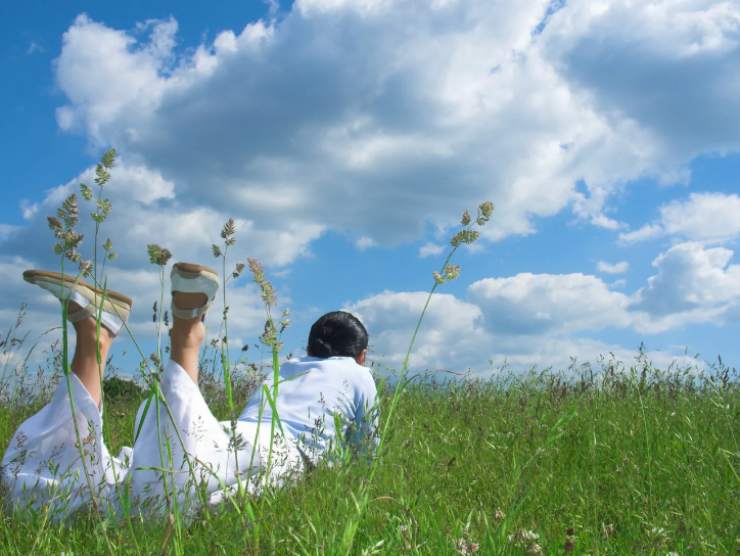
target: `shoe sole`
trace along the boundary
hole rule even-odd
[[[105,298],[103,305],[103,310],[117,315],[125,321],[128,317],[132,308],[133,302],[130,298],[118,292],[107,290],[102,290],[84,281],[75,279],[73,276],[54,272],[34,269],[23,272],[23,279],[28,282],[35,285],[40,285],[39,282],[49,282],[56,285],[62,284],[66,287],[77,292],[87,299],[94,306],[97,298],[98,300]]]
[[[210,267],[193,263],[179,262],[173,265],[172,272],[181,275],[182,277],[191,279],[200,276],[204,276],[213,279],[218,282],[219,280],[217,271]]]

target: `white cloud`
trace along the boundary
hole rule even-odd
[[[648,314],[651,319],[647,322],[638,322],[638,326],[648,331],[657,331],[664,330],[690,322],[720,321],[724,314],[740,303],[740,264],[730,264],[734,251],[723,247],[708,248],[696,242],[688,242],[676,245],[660,255],[653,262],[653,266],[657,269],[657,273],[648,279],[647,286],[637,292],[633,307]]]
[[[574,1],[548,17],[544,33],[535,33],[551,2],[437,2],[422,4],[379,1],[308,0],[297,3],[283,19],[249,23],[240,33],[224,31],[212,42],[173,59],[176,25],[173,20],[145,23],[149,39],[112,29],[81,15],[65,34],[56,77],[69,102],[59,112],[60,126],[84,130],[95,143],[116,145],[134,162],[155,170],[177,186],[178,198],[272,228],[299,218],[307,226],[338,229],[386,243],[415,240],[425,220],[452,226],[463,209],[491,197],[500,209],[484,235],[490,239],[534,232],[532,218],[551,216],[567,207],[596,226],[617,229],[622,225],[602,212],[614,189],[633,178],[652,175],[671,179],[703,145],[674,154],[672,130],[655,125],[650,112],[613,111],[614,97],[602,85],[622,76],[596,71],[593,60],[579,48],[599,38],[618,47],[644,33],[651,56],[644,61],[624,48],[612,48],[609,58],[624,74],[635,64],[648,72],[671,65],[676,54],[660,48],[660,44],[674,44],[699,69],[722,63],[733,69],[733,5],[720,9],[705,2],[675,12],[666,8],[631,7],[616,0],[602,13]],[[692,106],[715,107],[724,114],[735,98],[717,99],[715,88],[693,79]],[[657,106],[672,103],[681,88],[659,82],[649,97]],[[621,87],[617,100],[630,106],[645,100],[644,88]],[[725,143],[706,136],[708,148],[732,148],[740,134],[727,131]],[[671,112],[674,124],[689,126],[689,110]],[[653,40],[657,28],[662,41]]]
[[[477,306],[460,300],[449,294],[440,294],[435,296],[430,305],[409,364],[415,369],[424,368],[435,370],[452,368],[457,371],[485,359],[486,333],[480,326],[481,312]],[[423,292],[393,292],[387,291],[350,304],[345,309],[359,316],[370,332],[370,349],[372,358],[399,369],[402,365],[414,327],[428,294]]]
[[[423,258],[427,257],[440,255],[444,250],[444,246],[428,242],[420,247],[419,252],[419,257]]]
[[[658,225],[648,224],[634,231],[621,233],[619,237],[620,242],[627,243],[633,243],[643,241],[657,237],[663,234],[663,228]]]
[[[371,238],[367,236],[362,236],[356,240],[355,244],[358,249],[362,251],[372,247],[377,246],[377,242]]]
[[[157,243],[171,250],[176,260],[200,261],[212,259],[211,244],[220,240],[219,234],[223,224],[233,213],[219,212],[212,207],[183,203],[177,198],[175,185],[160,174],[145,167],[120,160],[112,171],[112,180],[105,186],[104,195],[112,201],[112,211],[102,227],[102,236],[111,238],[118,256],[117,265],[130,269],[140,268],[148,262],[146,244]],[[281,224],[278,229],[267,227],[259,228],[253,220],[237,219],[237,256],[245,260],[247,256],[256,257],[268,264],[285,265],[306,253],[308,244],[321,235],[323,229],[319,224],[306,223],[298,219]],[[28,225],[17,228],[19,233],[9,233],[16,228],[9,227],[5,245],[8,252],[21,252],[42,265],[57,265],[51,250],[52,238],[46,223],[46,216],[54,214],[64,198],[78,190],[79,183],[83,181],[93,187],[93,169],[89,168],[76,178],[47,192],[46,197],[28,213]],[[87,215],[92,206],[80,198],[81,230],[85,236],[81,251],[83,257],[92,258],[91,244],[95,231]]]
[[[598,261],[597,266],[597,271],[608,274],[622,274],[626,272],[629,268],[629,263],[626,261],[622,261],[615,263],[610,263],[603,261]]]
[[[599,111],[636,122],[653,138],[654,148],[663,151],[668,167],[677,165],[700,152],[735,150],[740,146],[740,122],[726,116],[740,111],[740,98],[737,94],[737,85],[740,81],[740,5],[734,1],[698,0],[679,2],[664,0],[637,3],[630,0],[614,0],[595,3],[591,0],[569,0],[566,7],[555,14],[543,35],[548,48],[548,56],[567,80],[587,94]]]
[[[484,299],[481,305],[461,300],[450,294],[436,294],[432,300],[411,356],[410,367],[413,372],[425,370],[463,372],[471,369],[477,376],[486,376],[503,366],[518,370],[526,370],[533,367],[560,370],[566,369],[574,363],[591,363],[598,368],[602,357],[614,357],[628,366],[636,356],[636,349],[631,349],[597,340],[563,333],[565,328],[578,329],[580,325],[547,330],[519,329],[498,330],[498,324],[483,318],[486,308]],[[387,291],[352,303],[346,308],[359,316],[368,328],[370,339],[370,359],[385,368],[400,371],[412,332],[427,296],[426,292],[397,292]],[[672,363],[699,366],[703,363],[684,356],[681,350],[670,347],[665,349],[651,350],[646,354],[659,368],[666,368]],[[529,308],[523,300],[521,305],[513,305],[508,309],[526,314]],[[572,318],[582,323],[594,317],[562,314],[563,319]]]
[[[470,297],[483,310],[488,328],[500,334],[533,334],[572,332],[578,330],[593,330],[608,327],[623,327],[629,325],[630,318],[626,311],[630,299],[622,293],[611,291],[605,283],[596,277],[579,273],[559,275],[522,273],[508,278],[487,278],[473,283],[469,288]]]
[[[686,200],[674,201],[660,207],[660,218],[656,223],[648,224],[637,230],[620,235],[620,240],[628,243],[640,241],[663,235],[673,236],[686,240],[706,242],[723,242],[740,236],[740,220],[737,215],[740,214],[740,195],[708,192],[691,193]]]
[[[240,32],[225,30],[212,42],[176,54],[176,21],[147,21],[131,32],[113,29],[82,14],[67,30],[56,66],[57,84],[67,98],[56,114],[61,129],[82,132],[96,148],[114,144],[123,155],[107,192],[115,206],[105,229],[121,255],[117,266],[145,299],[150,290],[144,274],[146,243],[157,242],[171,249],[178,259],[205,260],[223,222],[231,215],[239,223],[238,248],[271,264],[286,265],[308,252],[311,242],[330,229],[383,244],[416,241],[431,221],[443,229],[457,223],[460,212],[490,197],[498,208],[484,235],[488,240],[535,233],[535,222],[569,208],[580,219],[614,231],[624,225],[609,216],[609,198],[636,178],[655,177],[666,182],[686,181],[688,163],[699,153],[736,151],[740,146],[740,123],[726,115],[740,112],[739,8],[735,2],[652,2],[571,0],[555,12],[549,0],[394,2],[383,0],[299,0],[283,18],[248,23]],[[627,307],[630,299],[591,275],[524,275],[480,281],[470,292],[482,306],[448,297],[440,303],[483,354],[495,351],[488,342],[538,330],[548,338],[609,326],[628,326],[636,317]],[[738,235],[734,195],[702,194],[663,208],[659,221],[620,236],[624,242],[665,234],[702,241],[719,241]],[[37,264],[51,263],[48,232],[42,219],[77,185],[74,180],[27,204],[28,225],[18,233],[3,225],[3,253],[20,253]],[[706,293],[682,298],[678,291],[700,281],[685,264],[678,284],[670,285],[664,269],[679,254],[667,252],[653,281],[640,293],[644,319],[670,318],[669,298],[697,305],[690,311],[721,311],[731,300],[716,300]],[[734,268],[719,255],[695,252],[695,270],[734,277]],[[418,295],[386,293],[363,305],[365,312],[391,301],[388,310],[418,304]],[[419,361],[445,360],[431,335]],[[389,355],[402,353],[392,333],[384,336]],[[460,340],[440,319],[441,339]],[[512,345],[508,352],[526,357],[533,350]],[[435,255],[436,245],[422,246],[420,256]],[[506,309],[516,310],[508,327]]]

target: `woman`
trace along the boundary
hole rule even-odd
[[[132,301],[117,292],[103,292],[88,284],[57,273],[33,270],[24,272],[24,279],[54,294],[61,301],[68,300],[68,319],[75,328],[77,340],[71,366],[71,398],[66,381],[62,380],[49,403],[17,429],[2,460],[2,478],[10,503],[17,508],[49,506],[58,519],[87,506],[114,513],[164,511],[176,503],[184,513],[217,502],[240,486],[254,493],[264,484],[279,485],[342,445],[355,450],[372,445],[377,420],[375,383],[364,364],[367,351],[367,331],[357,318],[340,310],[323,316],[311,327],[306,357],[284,363],[279,372],[275,435],[271,435],[273,376],[251,397],[232,430],[230,422],[219,422],[210,411],[198,387],[199,353],[206,335],[203,320],[220,286],[217,273],[206,266],[177,262],[171,272],[173,325],[170,334],[170,359],[158,380],[159,395],[143,403],[137,414],[137,435],[132,448],[124,447],[118,457],[111,457],[102,439],[101,383],[108,351],[130,314]],[[97,344],[95,317],[99,314],[101,325]]]

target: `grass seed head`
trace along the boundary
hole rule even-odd
[[[149,260],[151,264],[155,264],[163,267],[166,265],[172,256],[171,252],[167,249],[160,246],[156,244],[147,244],[147,251],[149,256]]]
[[[476,221],[479,226],[485,225],[490,219],[494,209],[494,204],[490,201],[485,201],[479,205],[478,210],[478,215]]]
[[[478,231],[467,228],[456,233],[451,240],[451,245],[456,247],[462,244],[472,244],[478,239],[480,235]]]
[[[222,238],[227,246],[234,245],[235,241],[236,226],[233,218],[229,218],[227,222],[224,225],[220,234]]]
[[[91,276],[93,267],[92,263],[88,260],[82,260],[79,264],[79,270],[81,275],[87,277]]]
[[[253,276],[253,279],[260,288],[263,301],[269,308],[275,305],[277,300],[272,286],[265,276],[264,269],[259,261],[250,257],[247,262],[249,269]]]
[[[90,201],[93,197],[93,192],[91,188],[87,185],[84,183],[80,183],[79,187],[80,189],[81,194],[86,201]]]

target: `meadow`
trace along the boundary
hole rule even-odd
[[[461,268],[451,262],[458,248],[474,242],[493,212],[493,203],[483,202],[474,217],[466,211],[450,241],[450,250],[436,273],[400,369],[377,369],[380,406],[379,446],[372,460],[351,459],[346,451],[330,465],[323,463],[294,483],[253,496],[241,492],[218,507],[202,508],[194,518],[181,515],[173,503],[164,517],[143,516],[135,512],[114,516],[89,511],[60,522],[48,508],[14,513],[3,507],[0,528],[0,555],[175,554],[297,554],[314,555],[427,554],[431,555],[512,554],[730,554],[740,552],[740,454],[737,441],[740,406],[738,372],[719,361],[712,367],[655,369],[642,350],[635,361],[622,362],[606,357],[598,364],[526,372],[498,369],[484,377],[412,374],[408,363],[427,308],[438,288],[458,277]],[[259,386],[259,372],[279,374],[282,331],[290,324],[287,312],[276,318],[276,296],[262,266],[252,259],[232,266],[228,257],[236,241],[236,225],[230,218],[221,231],[221,243],[211,246],[221,277],[224,310],[221,326],[203,356],[200,386],[216,417],[232,421],[251,392]],[[45,404],[56,383],[71,384],[65,302],[61,307],[61,339],[41,355],[22,330],[22,315],[0,338],[0,446],[6,447],[19,424]],[[148,257],[159,273],[161,292],[153,314],[159,333],[155,352],[147,356],[127,329],[142,359],[134,381],[120,378],[110,368],[103,383],[104,433],[111,454],[134,440],[136,408],[147,398],[160,405],[158,378],[167,349],[162,337],[168,320],[164,312],[165,270],[171,255],[165,247],[148,245]],[[103,194],[116,154],[108,150],[96,168],[95,187],[79,186],[83,199],[92,204],[94,228],[91,260],[85,261],[80,253],[83,236],[78,230],[80,208],[75,194],[69,195],[49,222],[61,268],[106,290],[105,264],[116,257],[110,238],[103,242],[102,226],[112,207]],[[265,326],[261,341],[272,352],[269,359],[245,365],[233,360],[228,338],[228,285],[239,279],[246,266],[260,290],[265,309]],[[276,379],[271,398],[279,396]]]
[[[368,488],[369,500],[358,526],[350,554],[734,554],[740,547],[737,432],[740,396],[736,371],[720,366],[700,374],[694,369],[657,370],[643,357],[627,367],[607,359],[599,370],[583,367],[562,372],[546,371],[524,375],[500,371],[486,380],[462,378],[440,382],[428,379],[411,383],[399,396],[394,421],[377,473]],[[184,528],[178,552],[190,554],[344,554],[343,535],[348,521],[357,514],[357,494],[368,479],[368,464],[357,462],[314,469],[303,481],[252,500],[252,517],[240,514],[227,505],[204,513]],[[174,552],[166,521],[133,517],[113,521],[85,514],[60,525],[41,512],[32,516],[1,515],[0,550],[1,554],[152,554]],[[132,441],[135,410],[146,392],[126,380],[112,378],[106,381],[111,452]],[[6,445],[16,426],[44,402],[43,396],[7,403],[0,410],[0,444]],[[213,375],[203,374],[203,386],[218,417],[228,418],[228,402]],[[240,404],[255,385],[236,380],[235,403]],[[394,392],[386,385],[381,416],[386,414]]]

